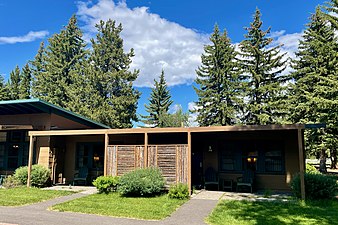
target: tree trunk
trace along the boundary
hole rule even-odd
[[[325,149],[323,149],[321,150],[320,161],[320,166],[319,171],[322,173],[327,173],[326,164],[326,153]]]

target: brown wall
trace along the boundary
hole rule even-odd
[[[49,130],[50,128],[50,114],[42,113],[44,114],[30,114],[10,115],[1,115],[0,118],[0,124],[7,125],[32,125],[33,129],[40,130]]]

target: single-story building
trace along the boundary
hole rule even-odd
[[[62,108],[38,99],[28,99],[24,100],[0,101],[0,175],[11,175],[17,167],[28,165],[29,145],[29,140],[28,131],[34,131],[63,130],[98,129],[110,128],[107,126],[96,122],[64,109]],[[52,153],[50,148],[42,148],[38,151],[34,151],[34,157],[38,160],[34,160],[34,163],[39,163],[47,166],[50,162],[49,156],[57,153]],[[45,137],[37,139],[36,146],[60,145],[64,145],[64,143],[51,143],[58,140]]]
[[[16,167],[28,164],[29,168],[34,164],[44,165],[52,170],[52,180],[53,184],[62,183],[71,183],[76,173],[83,167],[88,169],[87,183],[90,184],[92,180],[101,175],[108,175],[119,176],[134,169],[155,166],[160,168],[168,184],[180,182],[188,184],[189,188],[195,187],[203,187],[206,182],[208,170],[214,171],[217,178],[217,189],[229,188],[229,181],[235,185],[230,189],[235,190],[237,178],[243,176],[243,172],[249,170],[254,172],[254,189],[289,191],[289,182],[296,173],[304,174],[304,125],[226,126],[179,128],[148,128],[110,129],[106,126],[87,119],[56,106],[37,99],[29,100],[0,102],[0,133],[0,142],[4,147],[0,147],[0,174],[11,172]],[[27,149],[15,152],[15,148]],[[303,187],[305,181],[301,178]],[[18,130],[22,133],[20,137]]]

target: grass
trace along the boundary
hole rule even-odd
[[[124,217],[141,219],[150,220],[160,220],[168,216],[173,212],[187,200],[168,199],[167,195],[163,195],[155,197],[123,197],[116,193],[110,193],[108,194],[97,194],[91,195],[71,201],[57,205],[52,207],[52,210],[77,212],[110,216],[117,217]]]
[[[319,224],[324,225],[331,225],[338,224],[338,200],[314,201],[305,203],[300,201],[282,202],[278,201],[272,202],[262,202],[240,201],[229,201],[225,200],[220,202],[206,220],[208,224],[217,225],[223,224],[232,225],[287,225],[315,225]]]
[[[62,191],[42,190],[38,188],[17,187],[19,188],[14,188],[8,189],[0,188],[0,206],[18,206],[30,204],[35,203],[62,196],[72,194],[73,192],[66,191]]]

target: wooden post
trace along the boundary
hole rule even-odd
[[[304,154],[303,137],[303,133],[301,129],[298,129],[298,142],[299,158],[300,176],[300,181],[301,195],[301,199],[304,200],[305,200],[305,188],[304,171],[305,165],[304,158]]]
[[[108,154],[107,150],[108,151],[109,140],[109,136],[108,133],[105,133],[105,142],[104,149],[105,147],[104,152],[104,176],[107,176],[107,167],[108,167],[107,163],[108,159],[107,160]]]
[[[144,133],[144,168],[147,168],[148,166],[148,133]]]
[[[188,166],[187,165],[188,171],[188,183],[189,193],[191,194],[192,189],[191,188],[191,168],[192,170],[191,165],[191,134],[192,133],[188,132],[188,155],[187,159],[188,158],[187,162]]]
[[[33,152],[34,140],[32,135],[30,135],[29,150],[28,168],[27,187],[29,187],[31,186],[31,174],[33,159]]]

